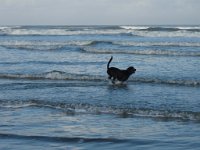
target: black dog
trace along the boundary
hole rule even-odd
[[[107,78],[112,79],[112,83],[115,83],[116,78],[117,80],[123,82],[127,80],[131,74],[135,73],[136,69],[133,67],[129,67],[125,70],[121,70],[117,68],[113,67],[109,67],[110,64],[113,58],[112,55],[107,65],[107,72],[109,76],[109,77]]]

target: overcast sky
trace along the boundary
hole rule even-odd
[[[131,25],[168,24],[179,24],[184,25],[191,24],[200,25],[200,0],[0,0],[0,25],[103,25]]]

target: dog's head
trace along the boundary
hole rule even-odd
[[[131,66],[132,67],[128,67],[127,70],[129,74],[132,74],[136,72],[136,69],[135,68]]]

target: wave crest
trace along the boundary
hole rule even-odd
[[[20,35],[27,36],[49,36],[53,36],[57,35],[61,36],[65,36],[84,35],[96,35],[94,34],[103,35],[107,34],[105,35],[119,34],[124,33],[124,29],[123,31],[121,28],[114,26],[116,27],[111,26],[113,27],[106,26],[108,27],[93,27],[85,26],[79,27],[73,26],[75,27],[56,26],[43,26],[23,26],[15,27],[9,26],[11,27],[1,27],[0,30],[0,35],[9,36],[22,36]]]
[[[54,71],[47,72],[39,74],[0,74],[0,78],[22,79],[39,80],[46,80],[44,79],[53,80],[70,80],[85,81],[104,82],[108,80],[106,76],[95,75],[79,74],[65,73],[67,72],[58,71],[54,70]],[[200,81],[194,80],[185,80],[167,79],[151,78],[133,77],[128,80],[128,82],[132,83],[133,82],[140,83],[144,83],[161,84],[165,84],[183,86],[200,86]]]
[[[160,110],[148,108],[136,108],[132,106],[130,107],[124,107],[112,106],[96,105],[85,103],[73,103],[59,102],[55,102],[36,100],[16,101],[10,101],[0,100],[0,107],[5,108],[10,108],[14,109],[26,107],[38,107],[43,109],[44,108],[49,108],[64,111],[68,114],[96,114],[105,114],[118,115],[122,117],[141,117],[165,120],[182,120],[187,121],[185,120],[194,121],[200,121],[200,112],[185,111],[173,110]]]

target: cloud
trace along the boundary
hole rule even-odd
[[[200,12],[200,0],[55,0],[0,0],[0,24],[64,24],[68,25],[73,24],[200,24],[199,14]]]

